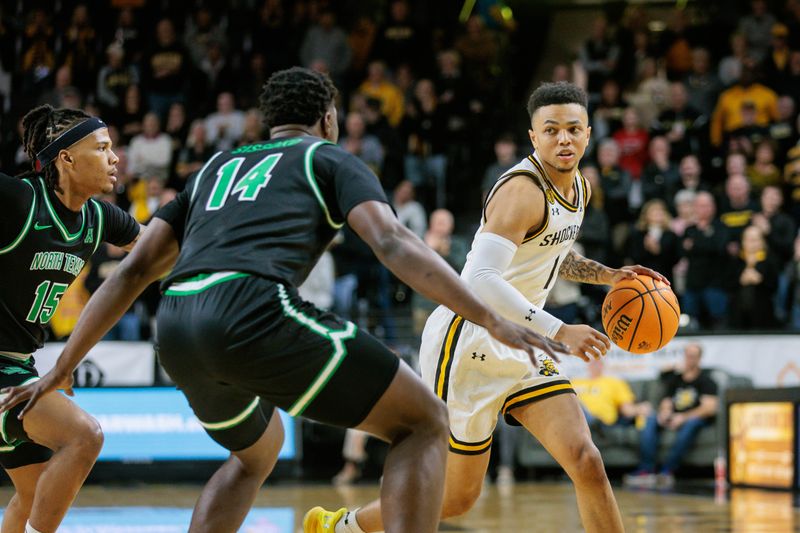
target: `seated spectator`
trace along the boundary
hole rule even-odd
[[[600,95],[604,82],[609,79],[616,69],[620,51],[619,47],[609,35],[608,22],[605,16],[598,16],[593,20],[590,36],[583,44],[579,52],[580,61],[588,76],[587,92],[596,99]]]
[[[220,17],[214,15],[208,7],[201,6],[192,13],[189,21],[185,29],[183,39],[185,46],[192,55],[192,59],[196,65],[200,65],[207,52],[214,42],[221,47],[225,45],[225,32],[216,21],[220,21]]]
[[[117,116],[123,105],[128,88],[139,83],[138,70],[130,64],[125,64],[125,50],[118,42],[110,44],[106,50],[107,63],[100,68],[97,79],[96,90],[96,97],[104,114],[108,112],[112,116]]]
[[[750,183],[743,174],[729,175],[725,183],[724,194],[719,203],[718,216],[720,220],[728,230],[727,235],[729,240],[728,253],[733,256],[738,255],[738,243],[744,230],[750,223],[752,216],[758,209],[758,204],[750,195],[751,190]]]
[[[378,138],[366,132],[364,117],[359,112],[351,112],[347,114],[345,122],[345,135],[339,139],[339,145],[348,152],[359,158],[379,176],[381,176],[384,156],[384,150]]]
[[[382,111],[387,118],[390,125],[396,127],[400,124],[404,113],[404,101],[402,93],[399,88],[388,79],[386,73],[386,67],[384,63],[380,61],[374,61],[369,64],[367,79],[359,86],[358,91],[369,97],[375,98],[381,101]]]
[[[413,184],[409,180],[404,180],[398,184],[393,193],[392,198],[392,206],[395,210],[398,220],[419,237],[423,239],[427,229],[427,218],[424,207],[420,203],[415,200],[415,189]]]
[[[117,112],[115,121],[121,130],[121,138],[126,144],[135,136],[141,133],[143,128],[144,109],[142,105],[141,92],[139,86],[132,85],[127,88],[122,109]]]
[[[681,190],[688,190],[693,192],[697,192],[706,188],[702,174],[702,166],[697,156],[693,154],[689,154],[682,158],[679,165],[679,172],[680,182],[679,186]]]
[[[252,108],[245,112],[244,124],[242,136],[237,140],[236,145],[239,146],[254,144],[265,139],[264,122],[264,117],[260,110],[256,108]]]
[[[753,62],[745,65],[739,80],[736,84],[721,93],[715,109],[711,119],[711,140],[713,145],[718,147],[722,145],[725,135],[743,126],[745,117],[742,112],[753,107],[755,111],[753,125],[764,127],[777,118],[777,94],[771,89],[757,82]]]
[[[423,237],[424,242],[444,259],[455,271],[460,273],[464,266],[469,248],[469,244],[464,238],[453,234],[454,226],[454,219],[452,213],[445,209],[437,209],[430,214],[429,226]],[[437,305],[415,291],[412,295],[412,316],[414,335],[421,335],[427,318]]]
[[[715,217],[715,201],[710,193],[703,191],[696,194],[694,203],[695,223],[686,229],[682,243],[682,254],[687,260],[686,287],[681,299],[681,308],[697,323],[704,327],[718,328],[724,326],[727,315],[727,297],[724,278],[720,274],[720,266],[729,264],[730,258],[726,250],[726,245],[729,241],[726,226]]]
[[[771,38],[771,44],[761,64],[761,67],[764,73],[764,80],[765,84],[777,92],[784,88],[789,72],[789,63],[790,49],[788,43],[789,30],[786,25],[779,23],[775,23],[772,27],[770,32]]]
[[[612,133],[612,138],[616,141],[620,151],[619,166],[627,172],[635,183],[640,183],[640,178],[644,167],[648,159],[648,153],[649,134],[642,126],[637,110],[631,106],[624,110],[622,119],[623,127]],[[637,208],[642,204],[640,197],[638,202],[632,203],[631,208]]]
[[[752,53],[752,55],[757,61],[761,61],[765,56],[770,46],[772,30],[777,21],[774,15],[769,12],[769,7],[766,0],[751,0],[751,5],[752,13],[741,18],[738,30],[745,36],[748,46]]]
[[[671,217],[664,202],[660,200],[651,200],[643,206],[639,219],[631,232],[629,240],[629,256],[635,264],[644,265],[671,278],[672,271],[679,258],[679,241],[677,235],[670,230]]]
[[[442,207],[444,203],[444,192],[446,183],[447,163],[446,151],[447,147],[447,118],[439,107],[435,87],[429,79],[422,79],[417,82],[414,99],[409,106],[403,125],[408,138],[407,154],[404,159],[406,178],[418,188],[433,189],[437,192],[436,207]]]
[[[156,30],[156,42],[142,62],[143,68],[142,74],[143,86],[147,88],[149,109],[157,114],[161,119],[165,119],[170,106],[173,102],[185,100],[189,84],[189,77],[192,67],[191,57],[182,44],[177,40],[175,28],[171,20],[164,18],[157,23]]]
[[[636,472],[625,477],[625,485],[644,487],[671,487],[674,483],[674,473],[680,465],[682,460],[691,448],[698,433],[716,415],[718,400],[718,386],[701,368],[702,347],[695,343],[689,343],[684,349],[684,365],[680,372],[669,373],[664,376],[666,391],[659,404],[657,412],[649,415],[640,436],[640,462]],[[661,432],[665,429],[676,431],[675,440],[656,477],[657,457]]]
[[[769,126],[768,138],[772,140],[775,145],[775,164],[782,168],[786,161],[788,151],[797,143],[800,138],[800,132],[798,132],[796,117],[797,119],[795,100],[787,94],[785,94],[779,97],[777,106],[778,110],[778,119]],[[797,92],[791,94],[800,95],[800,84],[797,90]],[[798,52],[798,63],[800,66],[800,52]]]
[[[423,59],[419,54],[424,54],[423,45],[424,45],[423,36],[420,29],[415,26],[410,17],[410,7],[407,0],[391,0],[389,8],[389,17],[382,26],[378,29],[375,41],[374,56],[385,60],[389,68],[394,70],[401,64],[410,60],[418,61]]]
[[[462,58],[466,74],[471,78],[475,90],[480,98],[487,98],[493,93],[496,70],[497,72],[500,48],[495,30],[488,28],[482,16],[474,14],[467,19],[464,28],[464,33],[455,40],[454,46]]]
[[[172,155],[172,142],[170,136],[161,132],[160,120],[157,114],[151,112],[145,115],[143,121],[143,130],[141,134],[135,136],[131,141],[128,153],[129,172],[135,177],[156,175],[163,181],[167,179]]]
[[[608,137],[622,126],[622,117],[624,110],[627,106],[627,101],[623,97],[618,83],[613,79],[607,79],[602,85],[598,103],[594,105],[591,111],[592,136],[599,142]]]
[[[800,144],[788,151],[787,156],[788,160],[784,168],[784,182],[787,192],[787,210],[794,220],[796,224],[800,224]]]
[[[691,107],[688,102],[688,93],[683,83],[674,82],[670,84],[668,101],[670,106],[662,112],[652,127],[654,134],[665,136],[670,143],[672,159],[678,161],[687,154],[699,152],[701,146],[700,137],[705,120],[699,111]]]
[[[711,58],[708,50],[704,48],[693,48],[692,53],[692,67],[690,72],[684,80],[688,95],[688,105],[707,117],[710,117],[716,103],[717,97],[721,89],[721,83],[717,75],[711,68]]]
[[[675,194],[674,201],[675,209],[677,216],[670,221],[670,229],[679,237],[683,236],[687,228],[695,223],[694,212],[694,202],[696,195],[695,191],[682,190]]]
[[[192,173],[199,171],[205,163],[215,152],[214,147],[207,142],[205,125],[203,120],[198,119],[193,122],[185,145],[178,154],[175,170],[178,180],[184,183]],[[179,189],[183,189],[182,185]]]
[[[754,213],[751,219],[752,224],[760,229],[765,238],[770,251],[772,252],[782,265],[792,257],[794,238],[796,234],[796,225],[790,216],[780,210],[783,204],[783,193],[781,188],[776,186],[766,186],[762,192],[760,198],[760,211]]]
[[[757,111],[754,103],[750,101],[745,101],[741,103],[740,117],[741,123],[734,129],[725,134],[723,150],[727,152],[737,151],[743,153],[749,158],[754,157],[755,147],[769,137],[769,129],[767,125],[761,125],[757,123]]]
[[[499,177],[501,176],[518,162],[517,155],[517,146],[513,134],[506,133],[497,138],[494,145],[495,162],[488,166],[485,171],[481,186],[483,204],[487,195]]]
[[[734,258],[731,267],[730,281],[731,287],[730,326],[738,330],[755,329],[774,329],[777,325],[773,310],[773,296],[778,286],[779,267],[777,259],[769,252],[762,230],[755,226],[748,226],[742,233],[740,257]]]
[[[655,199],[664,200],[671,208],[673,199],[680,185],[680,175],[678,165],[670,159],[670,144],[664,136],[656,136],[651,139],[649,145],[649,157],[650,161],[644,168],[641,179],[642,195],[645,202]]]
[[[780,170],[775,163],[775,144],[768,138],[763,140],[755,146],[754,159],[753,164],[748,167],[746,173],[748,179],[755,193],[760,193],[766,186],[780,186],[782,179]]]
[[[217,98],[217,110],[206,118],[205,123],[208,142],[216,147],[217,150],[227,150],[233,147],[241,136],[244,130],[244,113],[236,108],[233,94],[229,92],[222,92]]]
[[[575,378],[571,380],[590,428],[595,429],[600,429],[604,426],[613,426],[619,424],[630,424],[638,417],[648,417],[652,412],[652,405],[648,402],[636,402],[636,398],[627,382],[620,378],[604,374],[604,363],[602,359],[594,359],[587,365],[588,377],[580,378]]]
[[[326,65],[335,84],[340,87],[351,60],[351,51],[345,31],[336,24],[336,15],[329,9],[325,9],[320,13],[317,24],[313,25],[306,33],[300,49],[300,60],[303,65],[310,68],[313,63],[320,61]]]

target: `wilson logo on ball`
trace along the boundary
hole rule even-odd
[[[613,328],[610,336],[612,341],[616,343],[620,341],[624,336],[626,332],[632,323],[632,319],[626,315],[622,314],[615,324]]]

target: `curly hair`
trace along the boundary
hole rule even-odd
[[[531,95],[528,102],[527,108],[530,118],[539,108],[550,105],[569,104],[575,103],[585,108],[588,108],[588,99],[585,91],[575,84],[567,82],[547,82],[540,85]]]
[[[327,75],[309,69],[298,67],[292,68],[275,72],[265,84],[260,99],[260,106],[263,113],[265,122],[270,128],[286,124],[299,124],[311,126],[322,118],[337,95],[337,90]]]
[[[36,164],[37,154],[64,131],[91,117],[86,113],[80,110],[67,108],[54,108],[48,104],[44,104],[33,109],[24,116],[22,121],[23,131],[23,147],[31,162],[33,169],[19,176],[28,177],[43,174],[47,187],[52,190],[62,192],[59,185],[58,171],[53,161],[39,171],[36,170]]]

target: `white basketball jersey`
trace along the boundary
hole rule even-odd
[[[510,169],[498,179],[487,196],[486,205],[498,189],[511,178],[518,175],[529,176],[544,192],[546,207],[543,222],[540,228],[531,230],[518,248],[508,269],[502,274],[503,278],[524,295],[530,302],[539,307],[543,307],[547,297],[556,280],[560,266],[578,235],[583,218],[587,200],[585,178],[577,171],[574,181],[575,199],[574,204],[567,201],[558,191],[548,177],[539,157],[534,153]],[[484,211],[478,233],[482,231],[486,219]],[[471,251],[467,256],[466,271],[472,257]]]

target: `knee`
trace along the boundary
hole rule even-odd
[[[577,444],[570,449],[570,460],[571,464],[568,470],[571,478],[575,484],[584,485],[596,485],[606,483],[607,477],[600,452],[591,440],[587,440]]]
[[[87,416],[74,430],[74,437],[72,441],[72,445],[79,450],[81,454],[92,461],[96,459],[102,448],[104,441],[104,436],[101,428],[99,424],[93,417]]]
[[[31,509],[33,504],[34,496],[33,491],[20,491],[19,488],[9,502],[7,507],[8,511],[16,512],[18,516],[23,516],[27,519],[30,515]]]
[[[411,435],[422,436],[443,442],[446,442],[449,435],[448,415],[446,405],[439,399],[432,395],[429,402],[427,401],[417,409],[414,415],[410,416],[396,426],[396,428],[390,434],[390,440],[394,441]]]
[[[482,486],[479,485],[474,487],[459,487],[454,491],[445,493],[442,509],[442,519],[457,517],[467,513],[474,505],[480,495]]]

